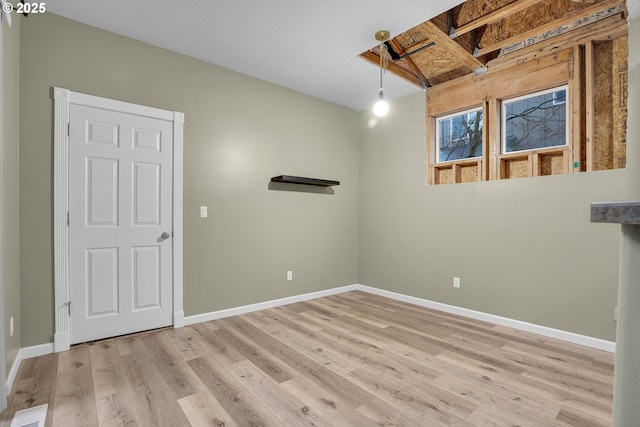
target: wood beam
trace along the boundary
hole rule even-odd
[[[407,65],[411,68],[418,78],[421,78],[423,88],[431,87],[431,84],[427,78],[413,60],[408,56],[406,51],[398,41],[394,38],[388,41],[393,50],[401,56],[405,56],[403,59],[405,60]]]
[[[543,0],[518,0],[514,2],[504,6],[472,21],[453,30],[452,38],[461,36],[473,30],[492,23],[518,12],[540,3]]]
[[[465,49],[447,34],[430,21],[427,21],[415,27],[416,30],[421,32],[437,44],[450,50],[451,54],[454,55],[463,61],[463,63],[473,69],[484,67],[485,64]]]
[[[594,154],[595,154],[594,146],[595,134],[595,62],[594,45],[592,41],[585,45],[585,97],[586,101],[585,106],[586,114],[585,124],[586,154],[586,170],[591,171],[595,170]]]
[[[391,61],[389,61],[387,69],[402,78],[422,88],[423,88],[423,84],[422,79],[404,68]],[[379,67],[380,63],[380,56],[370,51],[366,51],[359,56],[367,60],[375,65]]]
[[[605,10],[617,6],[622,6],[623,11],[625,2],[620,0],[605,0],[601,2],[569,13],[558,19],[520,34],[514,36],[478,50],[478,55],[482,56],[494,51],[511,46],[549,31],[554,30],[572,23],[581,19],[596,15]],[[586,25],[590,23],[582,21],[581,25]],[[603,17],[605,18],[609,16],[609,15]]]
[[[628,25],[626,21],[617,16],[612,16],[579,30],[559,36],[519,50],[510,55],[496,58],[487,62],[487,66],[494,72],[516,65],[539,58],[552,52],[559,51],[578,45],[582,45],[588,43],[592,40],[612,40],[627,35],[628,29]]]

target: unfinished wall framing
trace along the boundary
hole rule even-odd
[[[627,119],[626,96],[627,46],[628,40],[626,33],[616,32],[614,37],[602,35],[604,23],[600,23],[598,28],[588,27],[581,31],[579,36],[572,39],[564,38],[561,46],[546,45],[535,51],[526,48],[517,60],[497,58],[487,74],[480,76],[466,76],[437,85],[429,89],[427,97],[427,184],[461,183],[488,180],[517,178],[609,169],[624,168],[626,163],[626,123]],[[505,99],[533,93],[567,84],[566,104],[567,145],[509,153],[502,153],[501,113]],[[482,159],[462,159],[438,163],[436,156],[436,118],[477,106],[483,105],[484,134]]]

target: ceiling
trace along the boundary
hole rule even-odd
[[[392,38],[385,43],[383,58],[387,58],[388,70],[421,87],[430,87],[473,74],[480,75],[500,69],[499,65],[520,63],[532,59],[545,52],[550,53],[591,40],[601,41],[626,35],[628,30],[626,5],[625,0],[469,0]],[[380,47],[364,50],[361,56],[374,64],[380,64]]]
[[[368,62],[357,55],[376,45],[375,32],[382,29],[389,30],[393,37],[455,6],[461,0],[396,0],[392,2],[377,0],[330,0],[316,1],[284,0],[109,0],[55,0],[47,2],[47,10],[56,14],[261,79],[359,111],[369,108],[377,100],[379,73]],[[384,79],[385,99],[393,99],[421,90],[416,86],[388,72]]]

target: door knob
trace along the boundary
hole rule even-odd
[[[161,240],[164,240],[169,238],[170,236],[171,235],[167,232],[163,232],[161,235]]]

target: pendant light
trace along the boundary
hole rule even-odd
[[[389,104],[384,99],[384,92],[382,80],[384,69],[388,65],[387,52],[387,47],[384,42],[388,40],[390,36],[389,31],[382,30],[375,33],[375,38],[380,44],[379,52],[380,64],[380,85],[378,94],[379,98],[373,107],[373,111],[376,116],[381,117],[385,116],[389,110]]]

